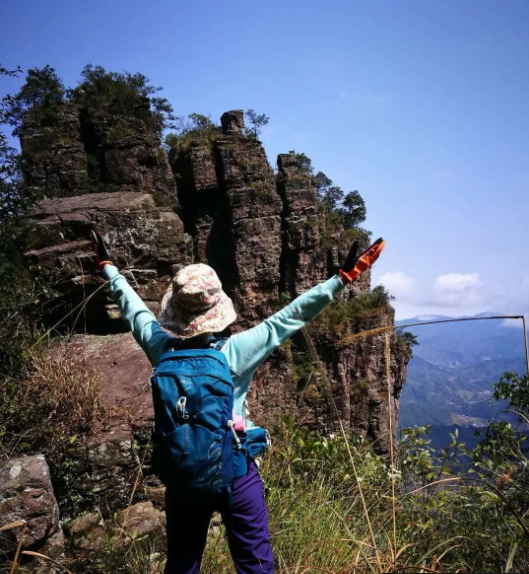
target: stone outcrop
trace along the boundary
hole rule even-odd
[[[128,119],[119,123],[113,114],[91,115],[72,104],[65,104],[54,137],[31,112],[22,131],[23,148],[38,173],[56,174],[50,179],[29,175],[30,184],[37,187],[55,186],[58,195],[72,196],[40,202],[28,222],[26,261],[56,287],[71,308],[93,293],[101,283],[87,237],[90,228],[96,226],[110,245],[114,260],[149,307],[155,312],[175,270],[181,265],[201,261],[214,266],[237,309],[238,319],[232,332],[251,327],[278,309],[281,305],[336,272],[355,236],[365,248],[370,238],[356,230],[347,230],[321,211],[313,178],[302,158],[294,152],[278,156],[278,172],[275,176],[259,140],[244,135],[244,119],[242,110],[227,111],[221,118],[221,127],[186,135],[170,152],[168,162],[153,132],[144,121]],[[383,350],[375,345],[371,354],[360,351],[377,339],[336,352],[328,340],[315,338],[317,348],[325,357],[347,425],[361,431],[383,445],[386,428],[382,421],[387,403],[377,386],[382,375]],[[278,350],[257,373],[249,396],[255,421],[272,426],[283,413],[292,413],[314,428],[328,429],[333,416],[320,400],[310,416],[304,411],[306,395],[299,395],[304,382],[294,375],[294,357],[307,352],[303,338],[296,337],[293,346]],[[100,370],[104,389],[113,388],[111,401],[132,407],[133,417],[148,426],[152,412],[129,391],[137,384],[115,385],[115,378],[136,378],[142,386],[149,367],[130,339],[108,339],[102,345],[91,342],[81,350]],[[95,157],[101,170],[97,178],[112,192],[90,193],[75,183],[83,177],[57,177],[59,150],[65,141],[82,143],[89,165]],[[81,316],[72,315],[72,327],[93,333],[112,333],[123,329],[117,309],[104,289],[90,299]],[[341,295],[342,302],[370,291],[370,272]],[[393,322],[391,311],[382,308],[376,317],[362,322],[362,329]],[[405,371],[405,359],[395,368],[392,384],[397,399]],[[369,399],[355,393],[359,387],[369,386]],[[65,159],[64,169],[71,175],[76,164]],[[122,367],[107,366],[110,354]],[[120,355],[136,358],[124,365]],[[174,180],[166,175],[171,164]],[[45,141],[47,153],[40,153]]]
[[[242,135],[244,128],[244,114],[243,110],[232,110],[224,113],[221,117],[221,124],[223,133],[231,135],[237,134]]]
[[[108,191],[122,191],[148,193],[154,196],[157,205],[176,207],[175,184],[166,154],[160,146],[160,134],[148,121],[105,112],[96,113],[79,105],[68,102],[44,112],[39,109],[28,112],[20,133],[20,140],[24,158],[27,184],[34,197],[59,198]]]
[[[20,138],[25,160],[25,178],[30,192],[36,197],[62,197],[73,196],[87,189],[88,185],[88,160],[84,147],[81,135],[81,125],[78,108],[72,104],[65,104],[61,109],[60,113],[53,114],[51,119],[48,113],[45,118],[40,111],[30,111],[26,116]]]
[[[158,310],[159,301],[169,284],[176,265],[191,262],[191,249],[180,219],[170,207],[157,206],[151,194],[136,192],[116,192],[114,193],[86,194],[70,198],[46,200],[38,204],[27,224],[26,235],[27,251],[25,255],[28,265],[34,268],[41,278],[64,295],[69,306],[74,307],[84,299],[92,295],[102,282],[96,267],[91,245],[87,238],[91,228],[96,227],[112,247],[113,260],[124,272],[139,294],[154,311]],[[113,319],[119,318],[115,305],[108,298],[105,291],[89,301],[83,314],[78,319],[80,328],[96,332],[112,332],[123,327]],[[48,320],[56,320],[55,315]]]
[[[135,491],[134,486],[139,470],[139,462],[131,429],[121,425],[91,437],[83,444],[70,449],[68,456],[68,466],[53,475],[58,478],[55,482],[56,491],[60,506],[62,518],[70,518],[85,512],[100,511],[105,518],[110,518],[115,512],[126,508],[134,499]]]
[[[108,545],[108,541],[112,539],[117,546],[126,544],[132,536],[136,542],[148,539],[158,542],[162,541],[165,533],[165,515],[150,502],[140,502],[120,512],[111,520],[105,520],[99,512],[86,513],[70,521],[66,526],[66,530],[76,547],[86,550],[99,550]]]
[[[275,177],[260,143],[242,135],[243,123],[241,110],[223,114],[222,129],[213,138],[191,141],[189,147],[173,149],[170,159],[177,177],[178,194],[187,231],[196,239],[195,260],[207,262],[216,269],[226,290],[234,300],[239,312],[239,328],[246,328],[269,314],[277,303],[280,274],[282,201],[276,190]]]
[[[38,552],[53,558],[59,557],[64,552],[64,538],[62,530],[59,524],[59,509],[52,487],[49,468],[43,455],[37,455],[2,462],[0,466],[0,528],[19,522],[25,523],[27,527],[23,537],[22,549]],[[0,553],[13,556],[23,530],[21,526],[3,531],[0,537]]]
[[[329,276],[329,263],[326,249],[321,244],[320,221],[321,215],[318,210],[317,193],[316,188],[311,174],[300,167],[295,152],[278,155],[278,175],[277,179],[278,191],[282,199],[283,205],[282,219],[283,223],[282,278],[282,290],[293,296],[298,295]]]

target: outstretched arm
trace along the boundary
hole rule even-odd
[[[106,279],[110,281],[110,288],[111,296],[120,308],[122,318],[127,324],[135,339],[145,352],[154,367],[157,363],[159,358],[166,350],[168,339],[174,338],[161,328],[155,316],[147,307],[129,284],[124,276],[120,274],[114,265],[106,265],[103,274]]]
[[[358,255],[359,245],[356,240],[352,245],[339,276],[335,276],[298,297],[291,304],[253,328],[230,337],[223,349],[223,353],[227,356],[228,363],[233,371],[240,376],[248,380],[256,369],[272,352],[297,331],[305,326],[319,314],[347,284],[352,282],[375,262],[384,247],[384,241],[380,238],[366,251]]]
[[[124,277],[112,263],[110,254],[101,236],[97,232],[92,232],[92,241],[94,250],[97,256],[98,265],[104,276],[110,283],[110,289],[111,295],[120,308],[122,318],[127,324],[135,339],[145,352],[152,365],[156,365],[160,356],[165,352],[168,339],[173,338],[162,329],[153,313],[149,310]]]
[[[265,320],[257,326],[229,338],[223,348],[223,352],[226,356],[231,369],[237,374],[247,378],[272,352],[297,331],[306,325],[322,311],[344,287],[344,283],[337,275],[306,292],[280,311]]]

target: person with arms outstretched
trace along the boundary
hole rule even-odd
[[[199,263],[183,267],[176,275],[162,301],[159,319],[149,310],[111,261],[111,256],[101,236],[93,230],[92,241],[100,269],[110,284],[110,293],[120,308],[122,317],[154,367],[153,394],[155,409],[154,448],[159,462],[160,476],[166,486],[167,544],[166,574],[199,574],[212,512],[219,511],[226,529],[231,554],[238,574],[274,574],[274,565],[268,526],[268,517],[262,482],[255,459],[266,447],[265,433],[249,420],[246,398],[255,371],[275,349],[312,320],[349,284],[373,264],[385,245],[381,238],[360,256],[358,242],[354,242],[339,273],[298,297],[288,305],[253,328],[227,337],[218,335],[237,319],[233,303],[225,292],[215,271],[207,265]]]

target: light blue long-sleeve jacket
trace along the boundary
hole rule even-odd
[[[288,305],[256,326],[245,331],[231,336],[222,348],[222,353],[226,356],[234,384],[234,415],[245,418],[249,415],[245,407],[245,400],[255,371],[271,353],[297,331],[306,325],[322,311],[344,287],[339,276],[335,276],[325,282],[320,284],[298,297]],[[122,317],[128,325],[135,339],[145,352],[152,365],[156,366],[161,356],[168,349],[168,340],[176,338],[161,327],[155,316],[146,306],[116,267],[109,265],[104,269],[103,274],[110,283],[111,295],[120,308]]]

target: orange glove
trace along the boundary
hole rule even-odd
[[[381,238],[380,238],[375,242],[365,251],[361,255],[357,256],[358,248],[358,241],[354,242],[350,250],[345,263],[342,269],[340,269],[340,276],[345,283],[351,283],[355,280],[366,270],[371,267],[378,258],[385,246],[385,241]]]

